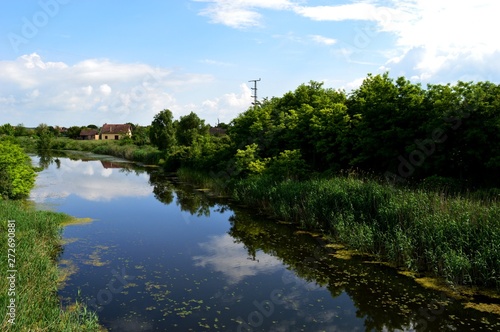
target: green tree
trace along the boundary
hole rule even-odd
[[[15,131],[13,126],[8,123],[1,126],[0,127],[0,135],[13,136]]]
[[[205,124],[204,120],[200,119],[193,111],[190,114],[180,117],[179,121],[175,121],[176,135],[177,143],[180,145],[191,146],[196,140],[198,136],[204,136],[208,135],[209,126]]]
[[[175,144],[175,129],[173,123],[173,116],[171,110],[165,109],[159,113],[155,115],[155,116],[150,128],[149,135],[151,143],[163,151],[170,150]]]
[[[74,139],[78,138],[83,127],[77,126],[70,126],[72,127],[68,128],[66,133],[67,137]]]
[[[42,123],[37,127],[35,131],[38,137],[37,146],[37,150],[40,151],[45,151],[50,150],[52,142],[54,136],[53,132],[47,125]]]
[[[21,147],[9,141],[2,141],[0,145],[0,196],[5,198],[16,199],[27,197],[34,185],[36,174],[31,166],[30,158],[26,155]]]
[[[401,77],[394,81],[387,72],[382,75],[371,76],[371,74],[365,79],[362,85],[349,96],[347,103],[349,115],[361,119],[353,129],[352,158],[350,164],[364,169],[382,172],[394,169],[399,161],[398,156],[404,154],[417,137],[417,130],[424,120],[423,104],[425,93],[418,84],[413,84]]]
[[[14,130],[14,134],[16,137],[23,136],[27,136],[29,134],[27,129],[24,125],[24,124],[21,123],[16,126],[15,126]]]
[[[132,139],[135,145],[142,146],[148,144],[149,144],[149,133],[150,127],[148,126],[139,126],[138,124],[134,126],[134,129],[132,133]]]

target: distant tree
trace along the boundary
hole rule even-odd
[[[17,199],[27,197],[34,185],[36,175],[31,165],[30,158],[26,155],[21,147],[9,141],[3,141],[0,145],[0,196],[12,199]]]
[[[22,136],[26,136],[28,135],[28,131],[24,125],[25,124],[19,123],[14,129],[14,135],[17,137]]]
[[[8,123],[1,126],[0,127],[0,135],[13,136],[15,131],[13,126]]]
[[[171,110],[166,109],[155,115],[155,116],[150,128],[149,135],[151,143],[156,146],[161,150],[165,151],[168,150],[175,145],[175,129],[173,123],[173,116]]]
[[[73,126],[69,128],[68,129],[66,133],[67,137],[75,139],[79,137],[82,127],[77,126]]]
[[[191,146],[198,136],[203,136],[208,135],[209,126],[205,125],[204,120],[200,119],[194,112],[192,112],[185,116],[181,116],[179,120],[175,122],[177,143],[180,145]]]
[[[134,143],[135,144],[139,146],[145,145],[149,143],[149,126],[144,126],[134,125],[134,129],[132,133],[132,139]]]
[[[86,126],[88,127],[86,128],[95,129],[99,129],[96,125],[92,124],[90,124]]]
[[[37,150],[41,151],[45,151],[50,149],[54,135],[50,128],[45,124],[42,123],[37,127],[35,131],[38,137],[37,146]]]

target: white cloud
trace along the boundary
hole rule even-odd
[[[107,84],[104,84],[100,86],[99,89],[102,94],[106,96],[110,95],[112,91],[111,87]]]
[[[327,45],[327,46],[334,45],[337,41],[334,39],[326,37],[319,35],[312,35],[310,36],[313,41],[320,44]]]
[[[422,0],[356,1],[352,3],[328,6],[297,6],[293,8],[296,14],[318,21],[339,21],[358,20],[375,22],[376,31],[354,33],[354,38],[350,44],[363,50],[365,46],[377,40],[382,32],[396,36],[396,54],[389,57],[385,68],[398,71],[398,75],[414,74],[422,79],[439,79],[452,67],[459,78],[463,76],[458,68],[467,69],[460,63],[466,63],[475,67],[483,67],[485,60],[500,50],[500,40],[496,35],[500,28],[500,21],[497,17],[500,10],[500,2],[488,0],[469,1],[465,0],[443,0],[437,1]],[[499,75],[498,67],[493,61],[488,67]]]
[[[253,103],[252,92],[248,85],[243,82],[240,86],[240,93],[229,93],[225,94],[221,97],[206,100],[199,106],[193,105],[189,106],[196,111],[193,111],[198,114],[202,118],[209,119],[214,125],[217,118],[222,122],[229,122],[240,113],[246,111]]]
[[[178,90],[188,91],[200,85],[208,84],[213,80],[212,76],[204,74],[188,74],[138,63],[128,64],[116,63],[106,59],[90,59],[71,65],[60,62],[45,61],[37,53],[22,56],[13,61],[0,61],[0,87],[0,117],[6,122],[35,126],[41,123],[66,126],[92,123],[101,124],[105,122],[130,122],[144,124],[149,124],[155,114],[169,107],[177,117],[182,110],[174,95]]]
[[[208,6],[201,11],[200,15],[209,17],[211,22],[214,23],[223,24],[235,28],[246,28],[261,25],[261,21],[262,15],[257,11],[260,9],[265,9],[282,10],[291,8],[294,4],[288,0],[193,0],[196,2],[201,2],[208,3]]]
[[[342,5],[328,6],[298,6],[294,7],[294,11],[299,15],[318,21],[334,21],[357,20],[361,20],[378,21],[383,18],[385,14],[392,11],[390,8],[384,7],[378,7],[371,3],[361,2]]]

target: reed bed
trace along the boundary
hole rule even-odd
[[[500,204],[495,200],[478,200],[476,196],[458,195],[451,196],[431,190],[397,187],[379,183],[373,180],[347,176],[327,179],[314,179],[303,181],[290,181],[278,182],[267,176],[256,176],[238,181],[232,187],[232,194],[235,199],[257,207],[275,218],[297,223],[301,228],[321,231],[353,249],[377,255],[382,259],[400,267],[421,272],[431,272],[437,276],[445,277],[451,284],[468,284],[500,288]]]

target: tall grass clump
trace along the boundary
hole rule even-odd
[[[372,180],[349,176],[326,179],[312,179],[304,181],[276,181],[266,175],[239,180],[232,187],[232,194],[234,198],[256,207],[276,218],[297,223],[301,228],[321,231],[357,250],[376,255],[398,266],[415,271],[431,272],[456,284],[470,284],[500,288],[500,204],[495,201],[486,201],[458,195],[449,196],[437,191],[388,186]]]
[[[57,264],[57,259],[61,249],[60,244],[61,238],[60,234],[62,222],[70,218],[64,214],[45,211],[36,211],[24,202],[0,200],[0,247],[3,254],[0,263],[1,271],[13,270],[8,265],[5,253],[7,253],[7,220],[15,220],[15,259],[16,279],[15,298],[16,310],[15,325],[10,324],[7,320],[6,311],[10,298],[7,291],[9,287],[7,277],[0,278],[0,314],[3,320],[1,326],[1,331],[100,331],[97,316],[78,303],[72,309],[62,310],[57,292],[58,271]]]

